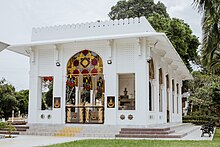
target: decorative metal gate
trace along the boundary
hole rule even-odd
[[[104,122],[104,107],[102,106],[68,106],[67,104],[66,109],[66,122],[69,123],[76,123],[99,124],[103,124]]]
[[[102,60],[99,55],[91,51],[87,50],[84,50],[77,53],[70,58],[67,64],[67,69],[66,92],[66,123],[97,123],[101,124],[104,123],[104,83],[103,68],[103,64]]]

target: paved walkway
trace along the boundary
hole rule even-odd
[[[42,146],[54,144],[68,142],[78,140],[81,138],[71,137],[62,137],[44,136],[35,136],[27,135],[29,136],[24,135],[20,135],[15,138],[0,139],[0,147],[25,147]]]
[[[54,144],[67,142],[79,140],[86,139],[96,139],[94,138],[70,137],[62,137],[44,136],[33,136],[29,135],[29,136],[24,135],[20,135],[15,138],[9,139],[0,139],[0,147],[25,147],[42,146]],[[212,140],[213,138],[213,134],[212,137],[208,137],[207,135],[204,137],[200,137],[201,135],[201,131],[199,126],[198,129],[184,137],[180,139],[176,139],[168,138],[160,139],[158,138],[154,140]],[[151,139],[153,138],[149,139],[147,140],[153,140]],[[113,137],[112,139],[114,139]]]

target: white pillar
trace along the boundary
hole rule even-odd
[[[174,82],[174,118],[175,120],[173,121],[177,122],[177,83],[175,79]]]
[[[163,123],[166,123],[166,109],[167,111],[166,106],[166,87],[164,83],[162,86],[161,84],[162,92],[162,107],[163,119]]]
[[[173,122],[173,92],[172,88],[173,90],[172,85],[172,77],[170,74],[169,79],[169,86],[170,84],[169,89],[169,104],[170,118],[170,122]]]
[[[150,47],[146,41],[145,51],[146,63],[146,72],[145,70],[146,74],[146,97],[147,95],[146,99],[147,97],[146,102],[146,113],[147,111],[146,116],[146,121],[148,125],[149,123],[150,116],[149,113],[149,81],[150,83],[149,76],[149,59],[151,59],[150,56]]]
[[[79,89],[78,87],[75,87],[75,105],[79,105],[78,95]]]
[[[93,90],[90,90],[90,104],[93,105],[94,104],[93,99]]]
[[[179,122],[182,122],[182,80],[179,84],[179,97],[178,95],[179,99],[179,109],[178,107],[179,111],[179,115],[180,119]]]

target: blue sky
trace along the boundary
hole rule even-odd
[[[0,41],[6,42],[10,44],[16,44],[21,43],[30,42],[31,35],[31,31],[32,27],[46,26],[77,23],[94,21],[99,20],[109,20],[107,15],[110,10],[111,6],[115,5],[118,0],[82,0],[78,1],[74,0],[11,0],[7,1],[3,0],[0,0]],[[28,75],[29,69],[29,59],[21,55],[6,50],[1,52],[0,53],[0,78],[4,77],[8,81],[15,86],[16,90],[28,89],[29,85],[29,79]],[[201,20],[201,16],[191,5],[193,0],[159,0],[167,6],[167,10],[171,17],[177,17],[183,20],[190,25],[192,29],[194,34],[201,38],[201,29],[200,24]]]

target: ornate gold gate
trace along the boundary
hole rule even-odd
[[[104,123],[104,85],[103,68],[103,64],[102,60],[99,55],[91,51],[85,50],[79,52],[72,57],[71,57],[67,64],[67,70],[66,93],[66,122],[69,123]]]

